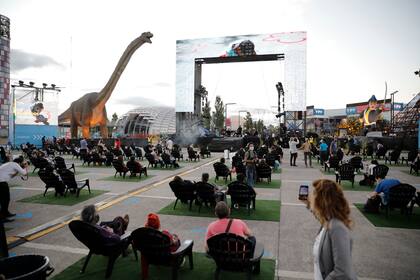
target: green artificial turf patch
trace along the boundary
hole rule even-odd
[[[255,188],[272,188],[277,189],[281,187],[281,180],[279,179],[272,179],[270,183],[267,182],[267,179],[263,179],[263,181],[257,182],[256,183],[254,187]],[[235,180],[230,181],[228,178],[227,182],[221,177],[219,177],[219,180],[215,181],[215,177],[209,180],[209,182],[213,183],[213,181],[215,185],[222,186],[226,186]]]
[[[341,186],[343,190],[348,191],[363,191],[370,192],[374,191],[375,187],[376,186],[370,187],[372,186],[361,186],[356,180],[354,183],[354,187],[352,187],[352,185],[350,181],[341,181]]]
[[[156,175],[149,175],[146,177],[143,173],[140,179],[138,175],[135,177],[130,177],[130,176],[128,173],[125,178],[124,178],[118,174],[117,175],[116,177],[112,176],[110,176],[99,179],[101,181],[109,181],[128,182],[138,182],[146,180],[151,178],[155,176]]]
[[[60,196],[54,197],[54,191],[48,191],[45,197],[41,194],[25,198],[18,201],[19,202],[29,203],[48,204],[57,205],[72,206],[79,203],[95,197],[107,192],[102,190],[92,190],[90,195],[86,187],[81,190],[79,197],[76,197],[76,195],[68,192],[66,196]]]
[[[239,209],[234,209],[232,212],[231,217],[236,218],[247,220],[253,220],[272,221],[279,222],[280,218],[280,208],[281,204],[280,201],[274,200],[259,200],[257,195],[256,206],[256,210],[251,209],[249,216],[248,211],[244,206]],[[184,204],[178,201],[175,211],[173,208],[175,201],[165,207],[161,209],[158,213],[168,215],[186,216],[205,217],[210,217],[215,218],[214,209],[212,206],[206,207],[204,204],[201,208],[200,214],[198,211],[198,206],[193,204],[191,211],[188,210],[189,206],[188,204]],[[228,199],[228,203],[230,206],[230,199]]]
[[[389,211],[388,219],[385,214],[385,210],[381,210],[379,214],[369,213],[364,213],[363,208],[364,204],[354,204],[359,210],[374,226],[379,227],[401,228],[410,229],[420,229],[420,207],[414,207],[412,215],[406,216],[407,215],[402,215],[399,209],[394,209],[396,210]]]
[[[68,267],[53,278],[53,280],[74,280],[78,279],[91,280],[95,280],[104,279],[108,258],[98,255],[93,255],[88,265],[84,274],[79,274],[85,260],[85,257]],[[214,272],[216,268],[215,262],[210,258],[206,257],[205,253],[199,253],[193,252],[193,259],[194,269],[190,271],[189,261],[187,257],[185,264],[178,270],[178,279],[187,280],[209,280],[214,279]],[[110,280],[133,279],[141,279],[141,274],[140,261],[136,261],[132,252],[126,257],[120,257],[116,260]],[[253,274],[251,279],[260,280],[270,280],[274,279],[275,273],[275,260],[271,259],[261,259],[260,274]],[[149,267],[149,280],[153,280],[172,279],[171,271],[171,267],[151,265]],[[220,275],[220,279],[241,279],[246,277],[244,273],[235,273],[222,271]],[[195,246],[201,246],[196,243]]]

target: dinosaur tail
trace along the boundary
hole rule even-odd
[[[58,116],[58,123],[62,123],[68,121],[70,121],[71,117],[71,111],[69,107],[68,109]]]

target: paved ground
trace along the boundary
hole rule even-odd
[[[34,228],[77,212],[86,204],[100,203],[104,209],[100,211],[101,220],[109,220],[118,215],[129,213],[130,219],[129,231],[144,225],[146,215],[150,212],[156,212],[173,201],[174,197],[168,185],[168,179],[179,173],[185,178],[198,180],[203,172],[209,172],[211,177],[214,173],[211,163],[222,154],[213,154],[212,158],[195,163],[182,163],[183,168],[175,171],[152,171],[153,177],[140,183],[104,181],[100,179],[114,174],[113,168],[75,168],[85,173],[77,176],[90,178],[92,189],[108,190],[109,192],[74,206],[57,206],[15,202],[20,199],[42,193],[44,184],[36,177],[30,177],[28,181],[15,180],[16,186],[11,189],[12,201],[12,211],[20,214],[14,223],[8,224],[7,236],[27,236]],[[324,177],[334,179],[333,175],[325,175],[319,170],[320,166],[315,164],[313,168],[305,168],[300,154],[297,163],[299,167],[288,167],[288,155],[285,156],[282,174],[273,174],[273,179],[282,179],[281,189],[257,189],[259,199],[282,200],[280,222],[246,221],[259,241],[265,245],[265,257],[277,259],[277,279],[312,279],[313,273],[312,248],[314,239],[319,228],[319,224],[308,210],[297,199],[299,186],[303,183],[309,183],[315,179]],[[354,266],[360,279],[420,279],[420,230],[376,228],[356,209],[352,207],[352,217],[355,221],[353,256]],[[72,236],[65,224],[46,234],[12,249],[11,254],[37,253],[49,256],[57,274],[88,253],[86,248]],[[204,236],[206,227],[214,218],[203,218],[161,215],[161,223],[164,228],[176,233],[184,240],[189,239],[195,240],[194,251],[202,252],[204,248]],[[395,177],[407,183],[418,184],[420,179],[402,172],[408,167],[392,167],[388,177]],[[345,194],[350,203],[364,203],[368,192],[346,191]],[[76,159],[75,164],[81,165]],[[111,203],[117,199],[117,203]]]

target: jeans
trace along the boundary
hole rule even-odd
[[[0,182],[0,208],[1,206],[0,214],[0,218],[6,218],[6,217],[9,213],[8,206],[9,208],[10,198],[10,190],[7,182]]]
[[[309,166],[307,164],[307,159],[309,156],[309,163],[310,167],[312,167],[312,163],[311,152],[305,152],[304,154],[304,158],[305,166]]]
[[[320,154],[321,165],[325,165],[324,164],[328,159],[328,152],[326,151],[321,151]]]
[[[279,170],[280,166],[280,162],[277,160],[275,160],[274,163],[274,170]]]
[[[247,165],[246,167],[246,171],[247,183],[249,186],[254,187],[255,183],[256,175],[256,170],[255,165]]]
[[[296,166],[296,161],[298,154],[296,153],[291,153],[290,156],[290,165],[292,166]]]

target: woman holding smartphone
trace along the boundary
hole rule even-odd
[[[350,232],[352,221],[349,216],[350,212],[349,204],[345,198],[342,190],[338,184],[333,181],[325,179],[321,179],[313,182],[313,191],[309,197],[309,207],[321,224],[321,227],[315,241],[313,249],[314,261],[314,280],[351,279],[357,279],[356,275],[353,269],[351,252],[352,248],[352,240]]]

